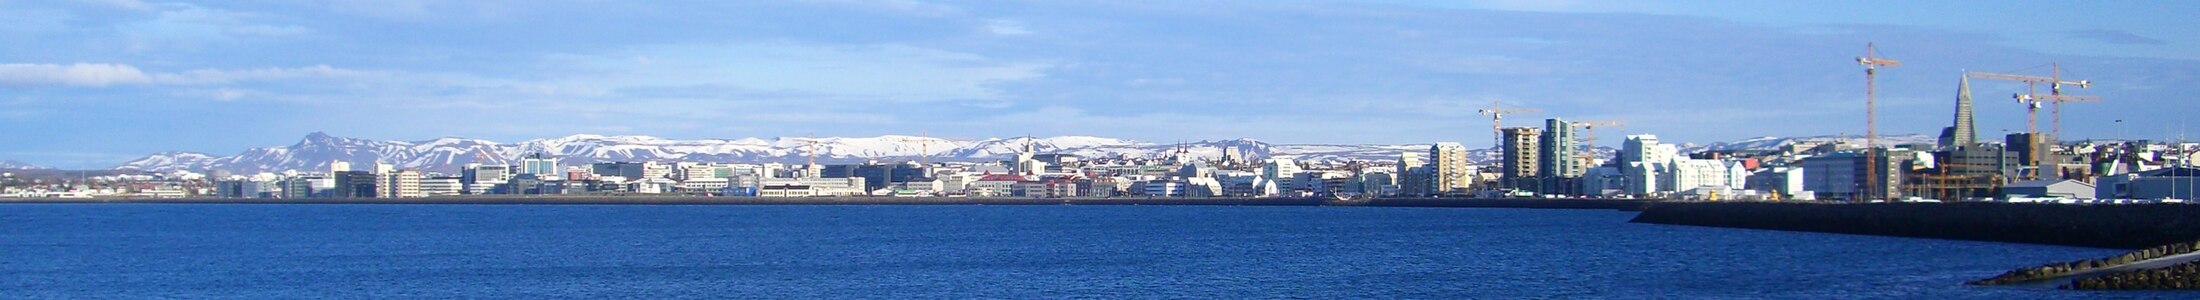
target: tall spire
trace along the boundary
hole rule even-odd
[[[1952,133],[1954,145],[1958,146],[1974,144],[1977,140],[1973,118],[1972,98],[1968,82],[1968,76],[1963,76],[1959,84],[1959,89]]]

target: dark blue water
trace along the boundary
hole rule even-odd
[[[0,294],[10,298],[314,298],[318,297],[533,298],[1267,298],[1973,298],[2194,297],[2200,294],[2062,292],[2047,286],[1973,288],[1960,282],[2031,264],[2115,254],[2106,249],[1636,224],[1625,223],[1633,214],[1619,211],[1426,208],[1143,206],[647,206],[527,205],[0,205]]]

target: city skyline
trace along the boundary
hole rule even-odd
[[[190,151],[222,155],[253,147],[289,144],[301,132],[326,131],[387,141],[456,136],[511,142],[576,134],[645,135],[678,139],[911,134],[957,137],[1090,135],[1157,142],[1245,137],[1279,143],[1374,144],[1487,143],[1489,120],[1473,113],[1493,101],[1545,111],[1509,118],[1507,126],[1531,126],[1543,118],[1628,121],[1630,126],[1599,134],[1652,133],[1671,141],[1706,143],[1761,136],[1862,134],[1862,70],[1851,61],[1869,41],[1907,65],[1880,73],[1880,132],[1932,135],[1949,123],[1962,70],[2044,74],[2050,61],[2100,85],[2071,92],[2106,99],[2063,107],[2066,138],[2161,138],[2183,133],[2200,77],[2193,8],[2132,1],[2071,7],[2051,2],[1948,2],[1918,6],[1793,3],[1494,1],[1431,4],[1415,1],[1158,4],[1084,3],[1002,4],[813,1],[772,4],[660,3],[593,6],[564,3],[432,2],[302,4],[278,2],[199,4],[156,1],[90,1],[53,3],[0,3],[0,14],[23,25],[1,30],[0,123],[17,131],[0,139],[0,158],[68,168],[100,168],[155,152]],[[2022,85],[1973,81],[1979,136],[2023,131],[2024,110],[2006,97]]]

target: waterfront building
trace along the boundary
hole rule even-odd
[[[2170,199],[2192,200],[2200,191],[2200,168],[2184,167],[2169,167],[2157,169],[2107,176],[2097,177],[2095,196],[2105,199],[2145,199],[2149,200]]]
[[[2096,199],[2095,186],[2091,184],[2074,180],[2052,179],[2043,179],[2012,183],[2004,187],[2002,198],[2007,199],[2021,197],[2038,198]]]
[[[560,167],[558,159],[547,157],[540,153],[537,153],[521,159],[521,168],[518,173],[523,174],[535,174],[537,178],[558,177],[562,177],[564,168]]]
[[[1475,181],[1473,164],[1467,157],[1468,148],[1457,142],[1441,142],[1431,146],[1428,156],[1429,177],[1431,181],[1430,186],[1434,194],[1463,195],[1470,193]]]
[[[1400,161],[1397,166],[1398,182],[1401,196],[1421,196],[1430,194],[1433,189],[1429,187],[1432,182],[1428,175],[1429,171],[1425,163],[1427,154],[1418,152],[1400,152]]]
[[[1898,199],[1904,195],[1902,189],[1894,188],[1901,182],[1912,156],[1905,150],[1878,151],[1880,158],[1875,160],[1879,165],[1875,168],[1866,166],[1862,154],[1855,152],[1837,152],[1802,159],[1804,172],[1805,188],[1817,194],[1815,197],[1821,199],[1840,199],[1853,201],[1866,198],[1873,200]],[[1878,182],[1868,182],[1864,173],[1868,170],[1876,170]]]
[[[1264,177],[1276,180],[1279,190],[1288,191],[1296,190],[1300,188],[1294,180],[1302,170],[1295,160],[1291,158],[1272,158],[1264,160],[1260,174]]]
[[[1784,199],[1794,199],[1801,200],[1815,198],[1805,185],[1805,173],[1802,168],[1790,167],[1774,167],[1760,170],[1750,175],[1746,182],[1746,188],[1758,191]]]
[[[1576,156],[1579,146],[1574,126],[1570,123],[1556,118],[1546,120],[1545,128],[1537,140],[1536,177],[1544,180],[1539,192],[1550,193],[1563,193],[1573,190],[1562,184],[1563,179],[1579,177],[1584,170],[1584,163]]]
[[[464,185],[460,177],[431,177],[419,180],[419,191],[421,195],[428,197],[454,196],[463,194],[464,190]]]
[[[1504,145],[1502,145],[1502,161],[1500,165],[1500,177],[1503,187],[1517,189],[1532,188],[1537,186],[1535,178],[1540,173],[1538,169],[1542,152],[1539,146],[1542,134],[1540,129],[1532,127],[1512,127],[1502,129]]]
[[[420,182],[422,175],[419,171],[407,169],[378,174],[382,178],[378,184],[380,189],[376,194],[382,198],[417,198],[427,196],[421,191]]]
[[[775,178],[765,179],[757,194],[760,197],[841,197],[867,195],[868,191],[864,190],[864,179],[860,177],[836,178],[805,178]]]
[[[318,197],[337,198],[374,198],[377,194],[377,185],[379,178],[374,173],[363,171],[344,171],[331,174],[334,183],[332,189],[328,189],[327,193],[315,195]]]

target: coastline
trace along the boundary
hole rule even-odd
[[[164,199],[140,198],[92,198],[88,199],[34,198],[0,198],[0,204],[271,204],[451,204],[474,205],[1187,205],[1252,206],[1356,206],[1379,207],[1428,207],[1633,210],[1644,206],[1649,200],[1510,199],[1478,198],[1386,198],[1347,202],[1324,198],[1017,198],[1001,197],[979,198],[949,197],[790,197],[786,198],[645,196],[541,196],[531,197],[509,196],[401,198],[320,198],[298,199],[188,198]]]
[[[1665,202],[1651,205],[1630,222],[1639,223],[1756,229],[2042,244],[2121,249],[2136,249],[2200,240],[2200,214],[2200,205],[2172,204],[2082,205],[2012,203],[1876,203],[1872,204]]]

